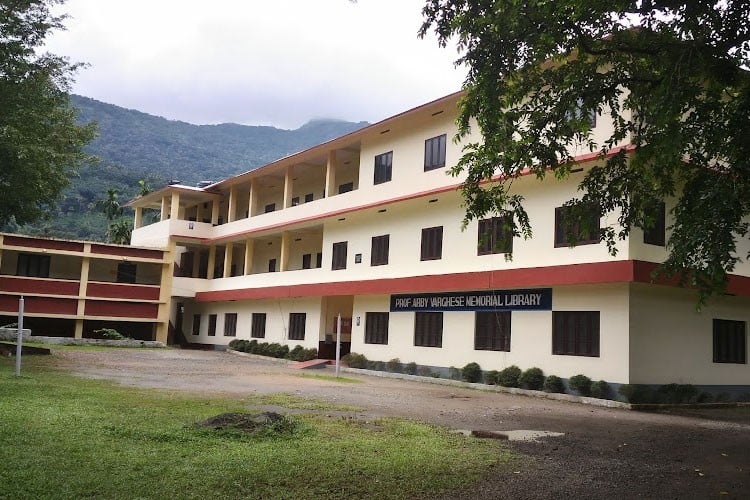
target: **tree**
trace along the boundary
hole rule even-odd
[[[728,275],[740,258],[749,257],[737,253],[739,242],[747,243],[750,196],[750,0],[691,1],[592,1],[429,0],[423,10],[425,18],[420,35],[434,29],[442,45],[457,39],[461,62],[469,67],[459,114],[459,137],[466,137],[473,122],[481,129],[483,143],[470,143],[452,173],[467,175],[461,190],[466,203],[466,222],[489,213],[507,211],[512,217],[514,234],[530,237],[532,232],[521,195],[512,191],[512,181],[528,169],[541,179],[550,174],[565,179],[576,165],[569,149],[578,146],[598,153],[602,161],[588,172],[579,186],[581,195],[568,203],[574,210],[594,206],[600,214],[618,213],[619,227],[602,229],[601,237],[613,253],[615,240],[627,237],[632,227],[648,228],[654,224],[654,208],[661,199],[676,198],[668,257],[661,270],[699,288],[702,300],[726,287]],[[604,141],[595,142],[589,118],[609,121],[613,130]],[[491,184],[485,182],[499,174],[503,180]]]
[[[38,220],[59,197],[77,167],[90,158],[81,150],[94,136],[94,125],[76,125],[76,114],[69,102],[68,90],[71,76],[79,65],[71,64],[65,58],[49,54],[38,54],[46,36],[53,30],[62,29],[63,16],[53,16],[49,9],[62,0],[13,0],[0,2],[0,192],[0,226],[14,218],[17,225]]]
[[[113,188],[107,189],[107,198],[96,201],[96,208],[100,210],[105,216],[108,222],[107,235],[107,241],[111,243],[124,244],[129,244],[132,231],[132,221],[123,217],[124,213],[124,208],[119,201],[119,191]]]

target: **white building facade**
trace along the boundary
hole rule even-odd
[[[509,238],[499,217],[470,222],[464,229],[458,179],[447,174],[462,154],[462,144],[454,143],[458,94],[454,94],[272,163],[203,188],[171,185],[131,202],[136,212],[133,245],[173,248],[177,264],[171,292],[174,325],[190,342],[223,346],[235,337],[318,348],[321,357],[331,357],[337,315],[342,315],[344,348],[382,362],[394,358],[441,370],[477,361],[484,370],[500,370],[508,366],[535,367],[566,379],[579,373],[614,384],[694,384],[715,392],[750,393],[747,328],[750,317],[750,267],[745,261],[737,266],[726,296],[715,298],[698,313],[696,292],[653,280],[651,273],[666,256],[669,221],[663,218],[653,231],[633,230],[629,238],[618,242],[615,256],[593,235],[570,248],[561,228],[565,202],[574,197],[583,174],[599,159],[583,152],[577,156],[582,169],[563,181],[526,176],[514,181],[513,190],[523,194],[533,230],[532,239]],[[593,129],[602,138],[610,136],[606,118]],[[617,225],[616,215],[600,219],[600,227]],[[145,224],[149,211],[160,214],[156,222]],[[665,201],[667,218],[671,200]]]

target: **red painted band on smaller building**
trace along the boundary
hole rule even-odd
[[[158,304],[118,302],[87,300],[85,305],[84,314],[87,316],[110,317],[133,318],[145,318],[156,319],[158,316]]]
[[[77,252],[82,252],[84,249],[84,244],[81,242],[77,242],[58,240],[43,239],[19,236],[11,235],[5,235],[3,239],[3,245],[44,249],[59,250]]]
[[[128,299],[141,300],[159,300],[160,290],[159,286],[138,285],[118,283],[90,282],[89,281],[86,292],[87,297]]]
[[[163,259],[163,251],[159,250],[142,249],[138,248],[105,245],[99,244],[91,244],[91,252],[93,253],[118,256],[157,259]]]
[[[80,283],[76,281],[19,277],[3,276],[0,279],[0,292],[6,292],[22,294],[30,294],[69,295],[78,296]]]
[[[24,302],[24,307],[25,313],[34,314],[76,315],[77,311],[77,299],[70,299],[46,297],[25,297]],[[16,314],[18,313],[19,300],[20,296],[0,295],[0,312]]]

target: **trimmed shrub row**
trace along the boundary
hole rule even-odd
[[[283,345],[276,343],[260,343],[256,340],[235,339],[229,342],[229,348],[237,351],[249,353],[282,359],[288,359],[294,361],[307,361],[317,358],[318,352],[315,348],[308,349],[298,345],[291,349],[287,345]]]

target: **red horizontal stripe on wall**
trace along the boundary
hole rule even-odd
[[[46,314],[75,315],[77,311],[77,299],[71,299],[44,297],[25,297],[24,302],[24,307],[25,313],[32,314]],[[18,314],[19,297],[8,295],[0,295],[0,312]]]
[[[160,290],[158,286],[153,286],[113,283],[88,282],[86,293],[87,297],[132,299],[139,300],[159,300]]]
[[[80,282],[76,281],[44,279],[33,279],[18,277],[2,276],[0,279],[0,292],[8,292],[22,294],[32,293],[37,294],[62,295],[69,295],[78,296]]]
[[[26,247],[44,249],[62,250],[67,251],[82,252],[84,248],[84,244],[81,242],[75,242],[25,237],[19,236],[5,235],[3,241],[5,245]]]
[[[91,244],[91,252],[93,253],[118,256],[160,259],[163,257],[163,251],[158,250],[142,249],[138,248],[113,246],[98,244]]]
[[[158,304],[118,302],[87,300],[84,314],[88,316],[107,316],[127,318],[157,318],[158,314]]]

